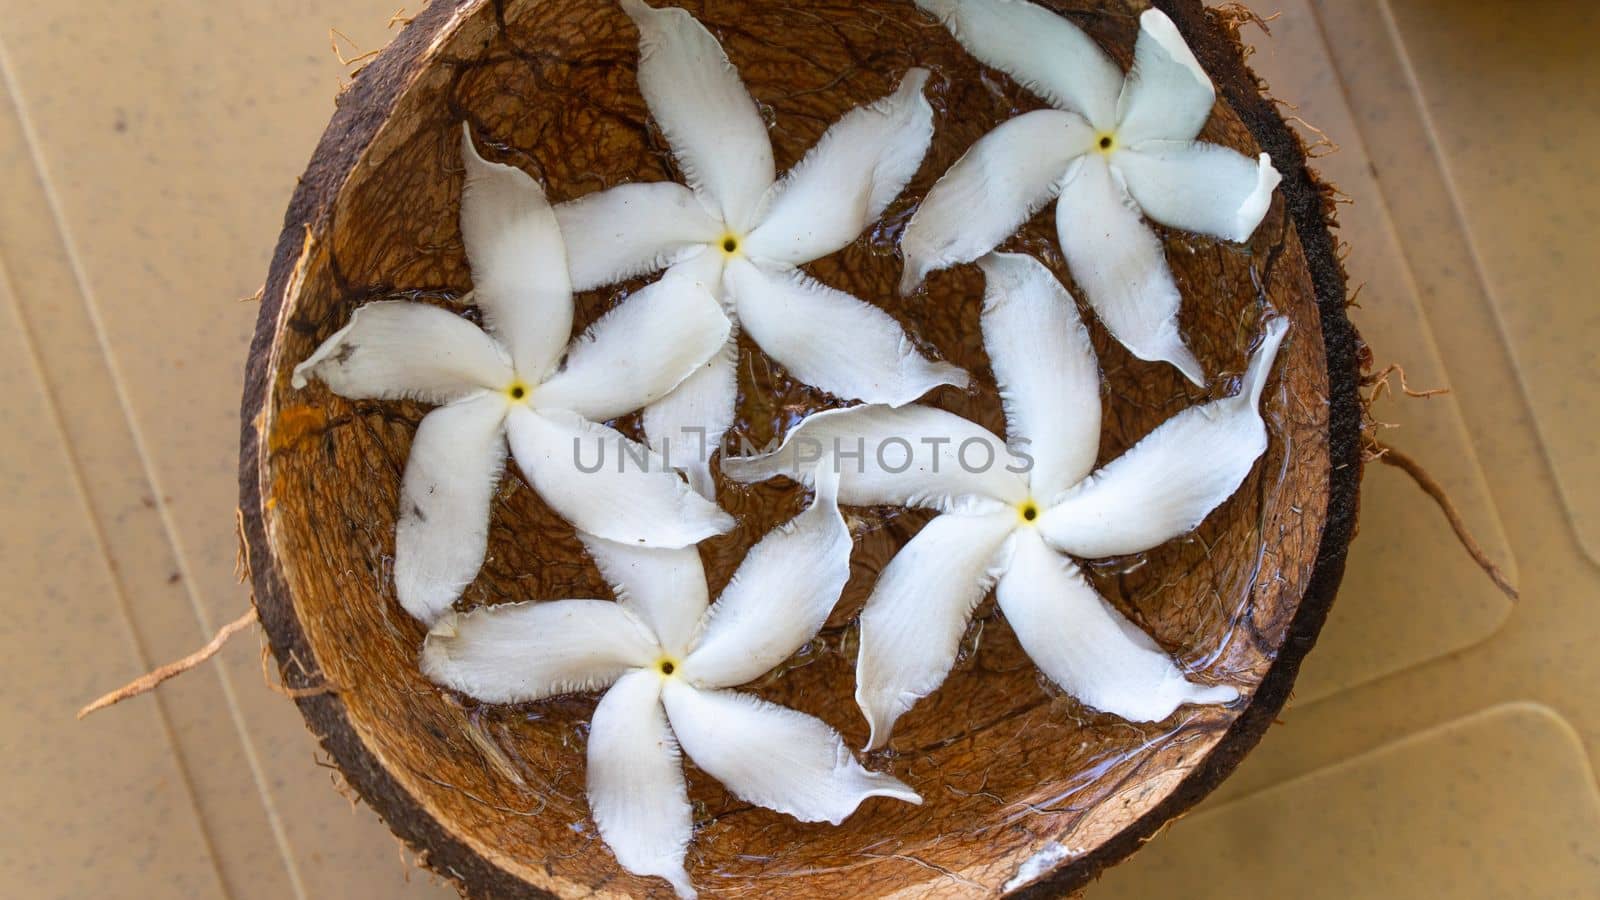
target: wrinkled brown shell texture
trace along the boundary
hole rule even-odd
[[[595,698],[574,696],[520,707],[488,707],[438,689],[419,674],[415,658],[425,631],[396,605],[391,575],[397,489],[421,405],[344,400],[317,384],[294,391],[288,373],[365,301],[402,295],[455,308],[470,283],[458,229],[460,121],[469,122],[485,154],[539,176],[557,202],[624,182],[677,178],[636,87],[637,32],[610,0],[435,1],[346,92],[291,207],[265,297],[244,400],[243,506],[258,605],[286,680],[333,690],[299,700],[308,721],[353,785],[432,866],[475,896],[585,895],[592,891],[666,897],[665,883],[623,873],[597,835],[584,803],[584,732]],[[923,807],[874,798],[839,828],[807,824],[743,803],[689,765],[696,829],[687,867],[705,896],[964,896],[999,891],[1034,854],[1054,848],[1042,891],[1072,890],[1209,791],[1256,741],[1283,700],[1336,587],[1356,508],[1354,346],[1319,194],[1295,142],[1243,67],[1236,41],[1192,1],[1163,2],[1217,82],[1222,96],[1203,137],[1252,154],[1268,149],[1287,178],[1256,238],[1243,247],[1164,232],[1184,299],[1183,330],[1215,384],[1196,391],[1170,367],[1133,360],[1086,312],[1106,377],[1105,462],[1180,409],[1233,390],[1268,305],[1294,323],[1264,400],[1271,447],[1241,488],[1194,533],[1137,558],[1092,562],[1094,584],[1204,681],[1235,684],[1246,697],[1231,708],[1185,707],[1165,722],[1139,726],[1086,709],[1042,680],[991,603],[981,606],[950,680],[899,722],[890,751],[866,760],[903,778],[926,798]],[[1040,102],[972,61],[945,32],[904,0],[785,3],[686,0],[685,6],[720,37],[769,121],[781,172],[848,108],[890,92],[909,65],[931,67],[938,136],[923,168],[883,222],[847,250],[807,267],[820,280],[887,308],[932,352],[968,368],[979,383],[969,392],[941,389],[930,400],[1003,433],[999,401],[977,328],[983,281],[973,266],[935,274],[925,294],[897,299],[897,236],[917,199],[981,133]],[[858,544],[853,577],[825,632],[780,672],[752,686],[756,694],[824,718],[859,748],[867,732],[853,701],[854,619],[883,563],[927,520],[920,512],[850,509]],[[611,595],[569,528],[510,469],[494,505],[488,561],[460,605]],[[743,348],[739,431],[758,445],[833,399],[795,383],[748,345]],[[804,506],[803,492],[783,481],[752,488],[723,484],[722,502],[740,521],[736,532],[702,545],[715,592],[752,543]],[[1136,36],[1140,0],[1081,0],[1048,4],[1064,10],[1126,65]],[[1006,246],[1040,255],[1070,287],[1046,211]],[[614,304],[635,282],[578,297],[580,326]]]

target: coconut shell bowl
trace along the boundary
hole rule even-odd
[[[871,798],[838,826],[806,822],[747,802],[685,760],[694,831],[684,865],[703,897],[1059,896],[1078,890],[1211,792],[1258,742],[1284,703],[1333,600],[1355,524],[1360,473],[1359,340],[1349,322],[1327,197],[1296,138],[1245,63],[1235,13],[1205,9],[1198,0],[1156,0],[1216,87],[1216,103],[1200,137],[1255,158],[1265,151],[1283,178],[1249,240],[1232,243],[1155,225],[1182,296],[1181,333],[1209,378],[1200,388],[1171,366],[1133,357],[1084,306],[1083,316],[1103,374],[1100,464],[1115,459],[1176,412],[1235,393],[1269,315],[1290,325],[1260,402],[1268,446],[1235,492],[1190,532],[1139,554],[1082,562],[1090,584],[1196,680],[1238,689],[1234,703],[1182,705],[1161,721],[1136,723],[1079,702],[1039,672],[990,595],[977,605],[948,679],[900,719],[886,748],[863,753],[869,730],[854,700],[860,611],[885,565],[932,517],[928,510],[844,506],[854,545],[848,584],[821,632],[770,675],[740,689],[830,724],[868,769],[891,773],[922,796],[922,805]],[[673,896],[668,882],[627,872],[601,838],[586,802],[584,750],[598,695],[586,692],[517,704],[487,704],[435,684],[418,667],[426,629],[396,602],[393,561],[401,479],[424,403],[342,398],[317,381],[296,388],[291,373],[366,302],[402,298],[477,317],[460,227],[463,122],[484,158],[528,172],[556,203],[628,182],[684,179],[638,87],[639,31],[613,0],[434,0],[347,87],[296,191],[277,245],[250,354],[243,406],[241,501],[255,600],[281,674],[311,729],[352,788],[429,867],[471,897]],[[971,264],[931,273],[922,289],[902,294],[900,234],[930,188],[982,134],[1045,101],[976,59],[911,0],[680,0],[723,45],[765,118],[782,174],[846,111],[892,93],[909,66],[928,68],[935,136],[918,172],[877,222],[846,248],[804,266],[809,275],[887,311],[927,354],[971,372],[969,388],[939,387],[921,400],[1005,435],[1003,407],[979,324],[985,277]],[[510,463],[491,503],[486,560],[454,608],[613,594],[576,535]],[[850,403],[802,383],[741,336],[734,438],[758,447],[784,435],[804,415]],[[714,598],[754,543],[808,506],[809,490],[787,479],[741,484],[718,474],[717,501],[738,524],[698,546]],[[1083,30],[1125,68],[1131,64],[1145,0],[1040,0]],[[999,248],[1037,257],[1080,299],[1046,207]],[[583,329],[655,276],[576,294],[576,326]],[[636,413],[610,423],[639,438]]]

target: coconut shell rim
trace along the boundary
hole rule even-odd
[[[454,24],[483,4],[492,4],[500,18],[502,0],[434,0],[353,81],[343,93],[290,202],[273,256],[247,360],[241,409],[240,514],[254,602],[280,670],[310,730],[358,794],[419,857],[421,863],[471,897],[543,897],[552,896],[487,861],[432,816],[391,775],[350,725],[337,692],[319,692],[321,677],[268,540],[261,494],[262,439],[258,421],[270,397],[272,348],[308,237],[325,223],[347,179],[438,42]],[[1321,183],[1309,169],[1304,144],[1285,122],[1248,66],[1236,33],[1198,0],[1152,0],[1178,27],[1219,90],[1284,177],[1280,187],[1310,270],[1320,319],[1328,378],[1329,428],[1328,511],[1310,578],[1275,660],[1247,704],[1210,752],[1161,802],[1089,853],[1061,863],[1008,897],[1057,897],[1080,889],[1103,870],[1129,856],[1168,822],[1182,815],[1218,786],[1263,736],[1287,700],[1304,656],[1314,645],[1340,584],[1358,513],[1361,472],[1360,340],[1346,313],[1346,286]]]

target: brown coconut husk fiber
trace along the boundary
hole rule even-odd
[[[428,865],[475,897],[583,896],[595,891],[666,897],[665,884],[621,871],[594,831],[583,798],[583,728],[594,699],[566,698],[514,708],[477,705],[430,685],[415,665],[423,630],[396,605],[389,576],[398,483],[421,406],[344,400],[318,386],[294,391],[288,373],[363,302],[400,295],[454,307],[471,287],[457,230],[459,123],[467,121],[487,155],[538,175],[558,201],[625,181],[675,178],[635,86],[636,34],[616,5],[602,0],[436,0],[353,79],[294,196],[262,299],[243,401],[241,502],[257,609],[289,688],[337,687],[296,699],[309,725],[350,784]],[[1018,895],[1054,896],[1080,887],[1215,788],[1272,723],[1332,603],[1355,524],[1362,461],[1361,345],[1345,314],[1346,288],[1330,230],[1329,193],[1306,167],[1306,151],[1247,68],[1230,18],[1207,12],[1197,0],[1160,0],[1218,86],[1219,102],[1203,139],[1271,156],[1285,178],[1265,222],[1244,247],[1163,232],[1184,299],[1183,330],[1221,393],[1230,392],[1268,308],[1293,322],[1264,401],[1271,446],[1243,487],[1193,534],[1135,559],[1091,565],[1094,585],[1200,677],[1239,685],[1246,698],[1231,707],[1185,707],[1164,723],[1131,725],[1048,690],[992,608],[981,606],[963,658],[947,683],[900,722],[891,754],[873,758],[923,793],[923,807],[873,800],[837,829],[747,806],[689,767],[697,826],[688,869],[705,896],[869,897],[1002,887],[1043,849],[1060,845]],[[932,67],[940,134],[922,170],[876,234],[809,268],[823,281],[880,304],[938,353],[977,375],[976,389],[935,393],[929,400],[998,430],[999,404],[977,334],[980,277],[968,267],[937,274],[921,296],[897,299],[894,238],[910,207],[976,136],[1038,101],[992,73],[986,80],[951,38],[902,0],[794,4],[697,0],[683,4],[721,37],[754,95],[770,110],[780,171],[846,109],[888,92],[907,65]],[[782,674],[755,684],[756,693],[826,719],[858,747],[866,731],[853,702],[852,620],[883,561],[926,520],[914,512],[851,510],[859,536],[855,575],[824,635]],[[610,594],[568,529],[512,474],[495,499],[488,562],[461,605]],[[1169,368],[1136,361],[1091,323],[1108,386],[1101,460],[1111,459],[1178,409],[1207,398]],[[722,498],[741,527],[703,547],[714,592],[749,545],[803,502],[787,483],[746,489],[724,484]],[[759,445],[786,415],[839,403],[796,383],[745,346],[739,428]],[[1053,2],[1127,63],[1143,4],[1135,0]],[[1005,246],[1039,254],[1070,286],[1045,213]],[[579,324],[591,322],[616,296],[608,289],[579,296]]]

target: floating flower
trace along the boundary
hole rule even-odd
[[[818,413],[802,421],[772,454],[723,461],[723,470],[738,481],[760,481],[780,474],[805,476],[801,461],[831,457],[841,469],[840,497],[847,506],[889,504],[941,510],[887,565],[862,613],[856,697],[871,727],[870,749],[884,745],[897,718],[944,682],[973,609],[995,585],[998,603],[1025,651],[1056,684],[1089,706],[1136,721],[1162,720],[1181,704],[1232,702],[1236,689],[1190,683],[1161,648],[1103,599],[1069,557],[1100,558],[1142,552],[1191,530],[1237,489],[1267,445],[1267,431],[1256,408],[1287,324],[1271,320],[1235,395],[1185,410],[1165,422],[1121,456],[1091,475],[1099,443],[1101,410],[1097,359],[1072,299],[1046,268],[1031,257],[993,253],[978,261],[988,279],[981,329],[1004,403],[1014,453],[986,429],[948,412],[914,404],[896,409],[871,405]]]
[[[573,283],[581,291],[669,267],[695,279],[719,296],[751,339],[798,380],[838,396],[898,405],[912,401],[937,385],[966,383],[961,369],[923,358],[892,316],[812,279],[796,267],[845,248],[899,194],[919,166],[932,138],[932,109],[921,94],[928,72],[910,69],[895,93],[843,116],[781,181],[776,180],[772,146],[759,111],[717,40],[683,9],[654,9],[638,0],[621,0],[640,32],[639,86],[689,185],[668,182],[624,184],[556,207],[567,242]],[[711,493],[707,462],[733,420],[736,398],[736,346],[731,342],[705,369],[644,412],[644,428],[654,445],[670,454],[703,493]]]
[[[490,504],[503,471],[507,439],[518,465],[541,498],[579,530],[615,541],[680,548],[732,527],[731,517],[692,491],[651,451],[600,422],[637,410],[671,391],[725,344],[732,326],[713,297],[687,277],[666,278],[629,298],[569,344],[574,311],[563,244],[552,209],[537,182],[519,169],[482,160],[464,128],[461,228],[487,333],[458,315],[430,305],[396,301],[369,302],[294,371],[293,384],[302,388],[312,375],[347,398],[410,398],[442,405],[423,418],[414,437],[402,482],[394,570],[398,600],[417,619],[430,624],[455,601],[480,570],[486,551]],[[594,471],[579,468],[579,453],[603,453],[608,446],[617,464]]]
[[[917,5],[938,17],[968,51],[1057,107],[1018,115],[982,138],[935,184],[907,227],[901,244],[906,263],[901,292],[913,291],[930,272],[979,259],[1009,236],[1054,197],[1059,243],[1073,276],[1112,335],[1141,359],[1170,362],[1195,384],[1204,384],[1204,373],[1178,331],[1180,296],[1160,240],[1139,214],[1165,225],[1236,242],[1247,241],[1266,214],[1280,177],[1264,152],[1256,162],[1228,148],[1195,140],[1209,117],[1215,98],[1215,88],[1168,17],[1156,8],[1142,13],[1133,67],[1127,76],[1083,31],[1063,17],[1023,0],[917,0]]]
[[[715,605],[708,607],[704,569],[695,549],[650,550],[587,537],[585,543],[618,597],[618,602],[578,599],[496,606],[447,616],[436,624],[423,646],[422,671],[439,683],[490,703],[526,702],[565,693],[608,688],[594,712],[588,739],[588,798],[599,832],[622,866],[635,874],[665,877],[683,898],[696,896],[684,868],[685,848],[692,835],[692,817],[679,755],[680,750],[744,801],[809,821],[842,822],[868,797],[883,796],[920,804],[920,796],[892,776],[863,769],[838,734],[821,720],[726,688],[758,679],[818,634],[848,579],[852,539],[837,507],[837,478],[825,470],[814,478],[817,494],[810,508],[754,545]]]

